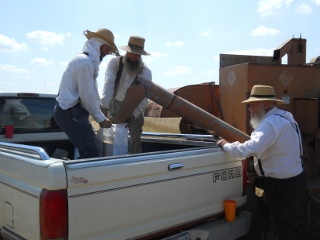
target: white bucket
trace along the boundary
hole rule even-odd
[[[112,127],[110,128],[105,128],[104,130],[105,132],[102,150],[102,156],[111,156],[113,155],[114,139],[114,131]]]
[[[114,156],[119,155],[127,154],[128,152],[128,132],[127,123],[123,123],[119,124],[114,124],[114,139],[113,154]]]

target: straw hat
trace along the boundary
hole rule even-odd
[[[96,31],[97,32],[92,32],[88,30],[87,30],[83,32],[87,39],[89,39],[93,37],[96,37],[101,39],[105,41],[109,44],[111,48],[111,52],[112,52],[117,55],[119,55],[118,49],[117,48],[114,42],[114,37],[113,33],[109,30],[105,28],[101,28]]]
[[[134,54],[141,55],[150,55],[150,53],[146,52],[144,49],[144,45],[145,39],[141,37],[137,36],[131,36],[129,39],[128,45],[126,46],[119,46],[121,49]]]
[[[276,98],[274,89],[272,86],[260,85],[254,85],[251,91],[250,97],[246,100],[245,100],[240,103],[248,103],[256,101],[274,101],[279,103],[280,104],[284,104],[284,101],[281,100]]]

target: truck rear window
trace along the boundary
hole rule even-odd
[[[30,97],[26,98],[10,97],[0,97],[0,115],[1,133],[4,133],[5,126],[9,124],[14,124],[14,133],[22,133],[45,132],[54,132],[61,131],[55,122],[53,116],[53,111],[55,103],[55,98],[34,98]]]

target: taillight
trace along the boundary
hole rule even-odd
[[[247,164],[247,160],[242,160],[241,163],[242,161],[243,181],[243,190],[242,194],[243,196],[246,195],[247,185],[248,184],[247,179],[248,181],[247,176],[247,171],[248,169]]]
[[[68,235],[68,224],[67,201],[67,190],[61,190],[51,191],[43,189],[41,193],[40,202],[40,220],[41,238],[42,240],[59,239],[67,239]]]

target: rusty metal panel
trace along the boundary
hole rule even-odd
[[[215,85],[215,82],[207,82],[207,83],[192,85],[188,85],[180,88],[173,92],[174,94],[183,98],[199,107],[208,112],[214,114],[212,115],[218,116],[219,112],[219,107],[218,103],[219,99],[219,85]],[[164,108],[158,104],[154,102],[150,102],[147,107],[145,112],[145,116],[152,117],[182,117],[168,109]]]
[[[246,63],[251,63],[270,64],[276,64],[276,62],[273,62],[273,57],[265,56],[260,56],[242,55],[224,54],[220,54],[220,67],[225,67],[239,64]]]
[[[317,98],[295,98],[294,101],[294,115],[296,120],[299,125],[300,130],[302,134],[311,134],[315,137],[316,132],[319,127],[318,117],[319,111],[319,99]]]
[[[240,103],[247,97],[248,87],[248,63],[231,66],[224,68],[220,68],[220,83],[219,81],[220,89],[220,102],[224,118],[224,121],[244,132],[248,131],[246,125],[247,125],[246,120],[247,109],[246,105]]]
[[[281,63],[282,57],[286,55],[288,56],[288,64],[291,65],[302,65],[306,63],[306,44],[307,40],[300,37],[301,38],[294,38],[287,40],[283,43],[276,49],[274,51],[273,61],[275,61],[279,63]]]
[[[281,65],[268,65],[247,63],[245,64],[240,64],[224,68],[220,68],[220,95],[222,111],[224,112],[225,121],[246,133],[250,133],[252,130],[248,124],[250,116],[249,115],[246,106],[243,106],[240,102],[247,98],[253,86],[257,84],[270,85],[275,88],[276,96],[287,103],[283,105],[279,105],[279,107],[292,113],[294,112],[293,98],[314,98],[319,96],[320,90],[320,68],[307,66]]]
[[[286,104],[279,107],[292,113],[294,112],[293,98],[314,98],[319,96],[320,90],[320,68],[309,67],[305,66],[279,65],[272,66],[254,65],[249,64],[249,68],[248,91],[256,84],[261,84],[270,85],[275,88],[276,96],[280,98],[286,102]]]

